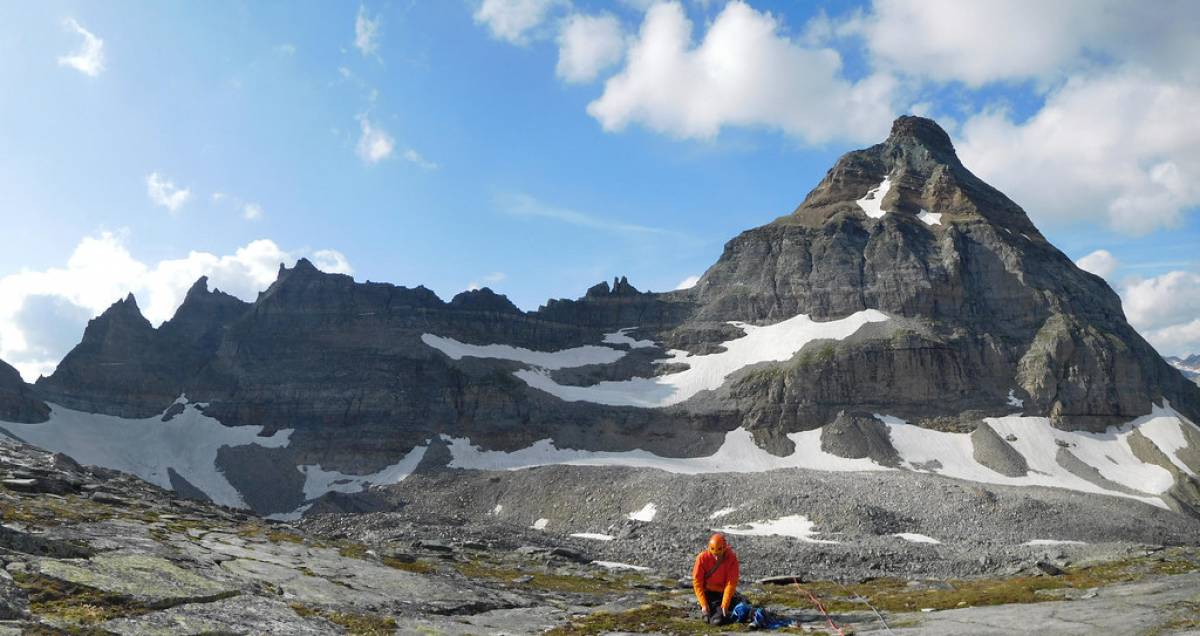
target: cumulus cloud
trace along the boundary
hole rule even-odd
[[[191,194],[189,189],[177,187],[173,182],[156,172],[153,172],[146,177],[147,194],[153,204],[166,208],[172,214],[176,213],[189,199]]]
[[[370,56],[377,55],[378,47],[380,18],[377,16],[373,19],[368,15],[364,6],[360,5],[356,15],[354,44],[363,56]]]
[[[1076,265],[1084,270],[1106,279],[1115,271],[1118,265],[1118,260],[1107,250],[1099,249],[1077,260]]]
[[[73,18],[68,18],[65,22],[65,26],[84,38],[79,49],[72,54],[61,56],[57,60],[59,65],[73,68],[86,75],[93,77],[98,76],[105,68],[104,61],[103,40],[97,37],[81,25]]]
[[[503,281],[508,277],[504,272],[492,272],[482,277],[478,280],[472,281],[468,284],[467,289],[470,290],[477,290],[481,288],[496,284]]]
[[[939,81],[961,81],[973,87],[990,82],[1032,78],[1050,80],[1115,59],[1156,67],[1172,72],[1192,73],[1195,59],[1200,58],[1200,40],[1195,35],[1200,25],[1200,14],[1191,0],[1167,0],[1156,4],[1153,12],[1140,3],[1117,0],[977,0],[968,3],[957,0],[875,0],[870,11],[854,16],[842,30],[860,34],[875,66],[896,72],[917,75]]]
[[[65,353],[78,342],[87,320],[101,313],[115,301],[133,292],[145,317],[155,326],[170,318],[195,280],[204,274],[210,277],[210,285],[250,302],[275,279],[280,263],[291,264],[307,250],[285,251],[268,239],[254,241],[225,256],[193,251],[182,258],[146,263],[134,258],[119,235],[107,232],[81,240],[64,266],[38,271],[25,271],[0,277],[0,357],[18,369],[27,381],[52,372]],[[353,272],[344,256],[334,250],[322,250],[312,254],[314,265],[326,271]]]
[[[475,22],[486,26],[495,38],[514,44],[523,45],[528,43],[530,32],[544,22],[553,8],[570,4],[565,0],[484,0],[473,15]]]
[[[619,20],[611,15],[592,16],[581,14],[573,14],[566,19],[558,36],[559,54],[556,70],[558,76],[568,83],[580,83],[593,81],[601,72],[621,61],[625,46],[625,38]]]
[[[889,75],[874,74],[854,83],[843,78],[841,56],[831,48],[808,48],[780,33],[780,24],[771,14],[757,11],[743,2],[733,1],[719,13],[698,45],[692,43],[693,26],[679,2],[659,4],[647,11],[639,33],[626,54],[624,69],[606,81],[603,94],[588,106],[588,111],[607,131],[619,131],[633,123],[681,138],[713,138],[725,125],[774,128],[809,143],[821,143],[831,139],[876,140],[886,135],[894,110],[896,83]]]
[[[365,115],[360,115],[359,120],[361,133],[356,147],[356,151],[362,161],[368,164],[375,164],[390,157],[393,153],[395,146],[395,140],[384,130],[377,125],[372,123]]]
[[[1117,231],[1137,235],[1178,224],[1183,211],[1200,203],[1200,126],[1196,126],[1196,104],[1200,102],[1200,85],[1157,79],[1131,68],[1102,75],[1073,78],[1047,96],[1043,109],[1021,123],[1002,110],[992,110],[969,118],[962,127],[960,153],[967,166],[1020,203],[1036,221],[1101,219]]]
[[[693,288],[698,282],[701,276],[697,275],[693,275],[685,278],[679,282],[675,288],[675,290],[683,290]]]
[[[1200,352],[1200,273],[1185,271],[1172,271],[1152,278],[1136,278],[1127,280],[1120,290],[1126,315],[1130,323],[1163,355],[1185,355]]]
[[[437,163],[427,159],[414,149],[410,148],[404,151],[403,155],[406,160],[426,170],[435,170],[439,167]]]

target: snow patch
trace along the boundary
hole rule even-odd
[[[419,446],[414,448],[395,464],[386,467],[374,473],[362,475],[347,474],[331,470],[324,470],[318,465],[302,465],[297,469],[305,475],[304,493],[306,499],[314,499],[330,492],[353,493],[363,491],[368,485],[381,484],[389,485],[399,483],[411,474],[424,456],[427,446]]]
[[[795,538],[805,542],[814,543],[833,544],[840,543],[832,540],[825,540],[812,538],[821,533],[814,531],[815,524],[802,515],[791,515],[777,519],[750,523],[713,529],[714,531],[732,535],[759,536],[782,536]]]
[[[1018,408],[1023,408],[1024,401],[1021,399],[1016,397],[1014,388],[1010,390],[1007,397],[1007,401],[1008,405]]]
[[[288,446],[293,429],[283,429],[269,436],[259,436],[264,427],[252,425],[229,427],[201,412],[196,404],[188,404],[182,412],[164,423],[160,415],[135,419],[75,411],[50,403],[50,420],[37,424],[4,423],[0,433],[8,432],[31,444],[68,455],[81,464],[99,466],[131,473],[162,488],[172,489],[168,469],[172,469],[218,504],[239,508],[247,507],[242,496],[215,465],[218,449],[256,444],[265,448],[279,448]],[[183,395],[175,403],[187,403]]]
[[[820,429],[789,434],[788,438],[795,442],[795,451],[788,457],[778,457],[757,446],[751,433],[741,427],[727,433],[723,445],[712,456],[692,458],[663,457],[644,450],[618,451],[594,451],[557,448],[551,439],[543,439],[526,448],[511,452],[485,450],[471,444],[469,439],[442,436],[452,456],[449,467],[482,470],[516,470],[546,465],[617,466],[654,468],[677,474],[696,474],[726,472],[752,473],[784,468],[807,468],[840,472],[891,470],[866,458],[850,459],[839,457],[821,450]]]
[[[604,335],[603,342],[607,344],[622,344],[627,345],[633,349],[654,347],[655,343],[651,340],[637,340],[627,335],[627,333],[638,328],[636,327],[622,328],[616,332],[610,333]]]
[[[595,565],[610,569],[624,569],[636,571],[648,571],[652,568],[635,565],[618,562],[606,561],[592,561],[592,564]]]
[[[729,323],[743,330],[745,336],[722,343],[724,351],[705,355],[691,355],[684,351],[670,350],[668,358],[657,360],[659,364],[685,364],[689,367],[682,371],[649,378],[640,377],[622,381],[604,381],[588,386],[570,386],[557,384],[544,370],[520,370],[514,374],[529,385],[567,401],[583,401],[614,406],[663,407],[682,402],[705,390],[715,390],[722,386],[729,375],[747,366],[765,362],[781,362],[789,360],[809,342],[820,339],[841,340],[855,333],[866,324],[887,321],[889,316],[877,310],[871,309],[857,312],[843,319],[821,322],[814,321],[804,314],[767,326],[757,326],[739,322]]]
[[[301,506],[291,512],[270,514],[266,516],[267,519],[285,522],[290,522],[299,520],[306,511],[313,506],[312,502]]]
[[[1179,451],[1188,447],[1189,445],[1182,428],[1187,420],[1172,410],[1167,410],[1171,407],[1166,403],[1163,410],[1153,410],[1151,414],[1135,421],[1134,426],[1166,455],[1175,466],[1185,473],[1193,477],[1200,477],[1178,455]]]
[[[928,225],[941,225],[941,221],[942,213],[931,213],[923,209],[918,213],[917,218]]]
[[[568,536],[578,538],[602,541],[612,541],[615,537],[606,534],[598,533],[573,533]]]
[[[539,518],[530,526],[532,529],[539,530],[543,530],[548,526],[549,520],[545,518]]]
[[[709,515],[708,519],[714,519],[726,516],[736,511],[738,508],[725,508],[718,510]]]
[[[856,202],[866,215],[872,218],[882,218],[886,213],[881,207],[883,200],[891,189],[890,175],[877,186],[869,190],[864,197],[857,200]]]
[[[1020,545],[1027,546],[1038,546],[1061,545],[1086,545],[1086,542],[1081,541],[1069,540],[1041,539],[1035,539],[1023,543]]]
[[[625,355],[624,351],[605,346],[589,345],[557,351],[545,352],[500,344],[478,345],[466,344],[450,338],[446,338],[430,334],[423,334],[421,338],[425,344],[442,352],[452,359],[457,360],[467,357],[498,359],[520,362],[547,370],[555,370],[597,364],[609,364],[617,361]]]
[[[499,516],[503,510],[503,505],[499,504],[497,504],[493,509],[491,513],[494,516]]]
[[[941,544],[941,541],[925,535],[917,533],[896,533],[891,535],[913,543]]]
[[[653,521],[657,513],[657,509],[655,503],[647,503],[642,509],[628,514],[628,519],[636,521],[649,522]]]

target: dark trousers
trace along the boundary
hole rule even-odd
[[[709,608],[709,615],[702,617],[708,620],[712,615],[721,616],[723,593],[705,590],[706,601]],[[731,600],[730,613],[737,604],[747,600],[739,593],[736,592]]]

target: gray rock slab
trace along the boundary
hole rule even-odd
[[[211,601],[234,595],[239,591],[230,585],[212,580],[182,568],[162,558],[140,554],[101,554],[86,560],[64,560],[38,559],[33,565],[35,571],[45,576],[126,596],[151,607],[169,607],[185,603]]]
[[[317,617],[300,617],[287,603],[258,596],[243,595],[210,603],[190,603],[136,617],[111,620],[101,626],[104,630],[123,636],[175,636],[209,634],[244,634],[248,635],[267,634],[310,635],[343,633],[341,628],[325,619]]]
[[[513,636],[521,634],[539,634],[564,623],[570,618],[570,612],[551,606],[495,610],[468,616],[438,617],[398,620],[398,634],[419,634],[424,635],[432,633],[448,636],[472,636],[476,635]]]
[[[1010,477],[1022,477],[1028,473],[1028,464],[1024,456],[1014,448],[1009,442],[1002,438],[987,423],[980,423],[970,435],[973,449],[973,457],[976,462],[1000,474]]]
[[[1179,613],[1188,611],[1185,604],[1200,602],[1200,571],[1187,574],[1103,588],[1093,598],[1030,604],[967,608],[919,614],[896,615],[891,619],[894,624],[917,620],[917,625],[890,630],[897,636],[975,636],[1009,634],[1036,634],[1042,636],[1064,636],[1104,634],[1132,634],[1155,633],[1155,629],[1183,616]],[[878,634],[887,633],[881,623],[855,625],[858,634]]]

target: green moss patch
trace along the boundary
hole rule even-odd
[[[95,625],[111,619],[141,615],[154,610],[123,595],[107,592],[94,588],[36,574],[19,573],[13,575],[15,582],[28,596],[31,611],[40,616],[57,619],[81,625]]]
[[[290,606],[300,617],[321,617],[344,628],[348,634],[355,636],[382,636],[394,634],[398,627],[394,618],[372,614],[363,614],[344,612],[329,609],[315,608],[292,602]]]

